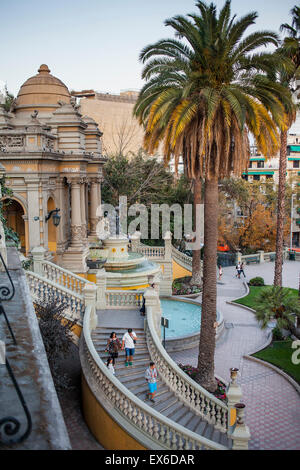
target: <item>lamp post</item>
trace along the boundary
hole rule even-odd
[[[292,251],[293,245],[293,217],[294,205],[293,203],[295,194],[292,194],[291,201],[291,214],[290,231],[290,251]]]

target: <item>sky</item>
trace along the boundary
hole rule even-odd
[[[0,86],[6,83],[9,90],[16,95],[23,82],[28,78],[36,74],[40,64],[45,63],[49,66],[52,74],[62,80],[70,90],[94,89],[98,91],[117,93],[126,89],[140,89],[143,84],[141,77],[142,65],[138,61],[139,54],[143,47],[160,39],[173,36],[171,28],[164,25],[164,20],[178,14],[185,14],[197,11],[194,0],[13,0],[0,0]],[[256,25],[249,28],[249,32],[265,29],[278,31],[281,23],[290,22],[290,11],[298,0],[232,0],[232,12],[240,16],[256,10],[259,15]],[[224,0],[213,0],[219,8],[224,4]]]

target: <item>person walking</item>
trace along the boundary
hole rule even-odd
[[[149,392],[146,393],[146,399],[150,399],[151,402],[155,403],[155,402],[154,398],[157,391],[157,378],[158,376],[156,368],[154,362],[150,362],[149,366],[146,370],[145,374],[145,378],[148,384]]]
[[[219,271],[219,275],[218,280],[220,281],[222,277],[223,273],[222,267],[220,264],[218,267]]]
[[[137,340],[137,337],[135,332],[130,328],[129,328],[127,333],[125,333],[122,339],[122,349],[123,351],[125,347],[125,353],[126,357],[125,364],[126,368],[128,365],[132,366],[133,364],[133,356],[135,352],[135,344]]]
[[[244,262],[242,262],[240,266],[240,275],[242,272],[245,279],[246,276],[244,272]]]
[[[107,367],[112,374],[115,375],[115,371],[113,362],[113,358],[111,357],[109,357],[107,361]]]
[[[240,261],[236,267],[237,272],[236,277],[238,277],[238,279],[240,279],[241,269],[241,264]]]
[[[108,359],[112,358],[112,363],[114,367],[115,364],[115,360],[118,356],[118,352],[121,347],[121,345],[120,341],[117,337],[116,333],[114,332],[112,332],[109,339],[108,340],[107,345],[105,351],[109,353],[109,357]]]

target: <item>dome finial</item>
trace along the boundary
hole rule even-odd
[[[39,73],[50,73],[50,70],[46,64],[42,64],[42,66],[41,64],[38,70]]]

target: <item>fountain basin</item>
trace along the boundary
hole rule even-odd
[[[168,352],[172,352],[194,348],[199,346],[201,319],[201,305],[197,302],[183,298],[179,299],[175,297],[161,298],[162,317],[163,316],[169,320],[169,329],[166,328],[166,348]],[[224,320],[222,314],[218,310],[217,315],[216,341],[218,339],[224,327]],[[160,334],[163,339],[163,327]]]

